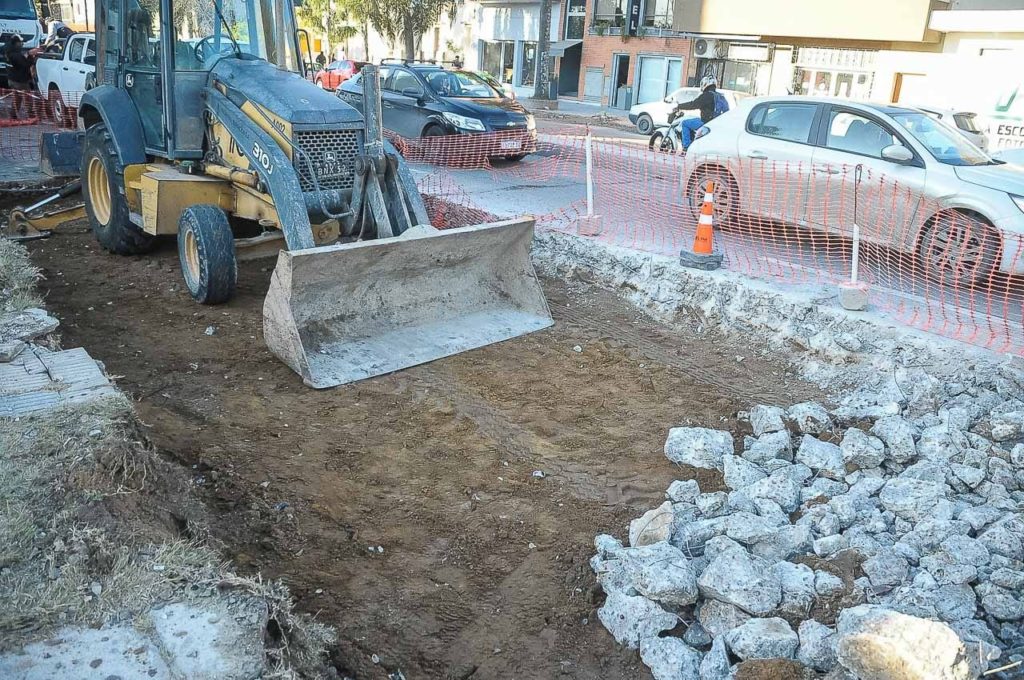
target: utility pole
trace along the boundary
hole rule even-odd
[[[538,67],[535,82],[534,98],[544,100],[549,99],[549,85],[552,66],[552,60],[549,56],[550,44],[551,18],[552,5],[551,0],[541,0],[538,43],[537,51]]]

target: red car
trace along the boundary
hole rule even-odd
[[[362,62],[345,59],[346,60],[337,60],[330,63],[322,70],[316,73],[315,78],[315,84],[324,89],[331,90],[337,89],[342,83],[358,73],[367,62]]]

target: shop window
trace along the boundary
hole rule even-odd
[[[535,82],[535,76],[537,68],[537,42],[524,42],[522,47],[521,86],[533,86]]]

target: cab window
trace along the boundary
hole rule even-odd
[[[69,46],[69,60],[75,62],[81,62],[83,57],[83,50],[85,43],[84,39],[79,38],[72,41]]]

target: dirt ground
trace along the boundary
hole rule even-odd
[[[549,330],[398,373],[327,391],[312,391],[268,352],[261,338],[261,308],[273,260],[242,264],[238,296],[224,307],[200,307],[184,291],[173,240],[148,257],[124,258],[102,253],[82,221],[30,246],[34,262],[44,270],[47,305],[61,320],[65,346],[85,346],[134,398],[150,439],[166,458],[185,466],[212,519],[210,530],[240,571],[286,580],[302,608],[340,631],[332,661],[340,674],[358,678],[648,678],[637,654],[617,646],[595,617],[602,599],[588,566],[594,535],[604,531],[623,538],[627,522],[660,502],[670,481],[691,476],[693,471],[674,468],[661,454],[667,429],[680,423],[731,429],[743,436],[734,414],[758,402],[785,403],[820,395],[777,363],[753,355],[749,348],[656,325],[613,296],[578,283],[544,282],[557,324]]]

